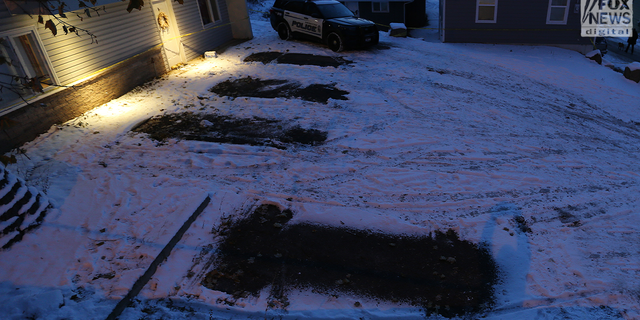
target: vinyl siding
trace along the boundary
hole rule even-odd
[[[37,21],[37,16],[32,19],[25,15],[17,15],[12,17],[10,14],[5,17],[0,19],[0,32],[8,31],[14,29],[31,26],[38,26]],[[4,8],[4,2],[0,2],[0,3]],[[4,14],[0,12],[0,17],[4,16]]]
[[[513,0],[498,0],[496,23],[475,23],[476,5],[476,0],[446,0],[445,19],[445,42],[512,43],[549,44],[589,44],[589,39],[580,37],[580,17],[573,10],[577,0],[570,0],[569,12],[566,25],[558,24],[547,24],[546,22],[549,0],[533,0],[529,1]]]
[[[405,2],[389,2],[389,12],[372,12],[372,2],[358,2],[359,17],[375,22],[381,30],[388,30],[390,23],[405,23]]]
[[[179,30],[182,35],[196,33],[192,35],[186,36],[181,39],[187,60],[191,60],[200,56],[206,51],[215,49],[233,39],[231,27],[229,24],[229,20],[226,1],[222,0],[217,1],[221,20],[215,22],[207,26],[209,29],[204,31],[198,7],[196,0],[185,1],[183,5],[174,3],[173,8],[176,18]]]
[[[159,35],[151,9],[147,6],[140,11],[135,10],[130,13],[126,11],[128,2],[119,2],[105,5],[106,12],[101,9],[99,15],[91,11],[91,19],[83,13],[75,12],[84,17],[82,21],[72,12],[66,14],[68,18],[63,20],[79,28],[86,29],[97,36],[97,42],[91,43],[91,38],[79,30],[79,36],[72,34],[65,35],[61,26],[58,26],[58,33],[55,37],[50,31],[37,23],[37,17],[31,18],[26,15],[19,15],[4,19],[0,19],[0,31],[8,30],[26,26],[35,26],[44,46],[44,50],[48,56],[61,85],[66,85],[86,77],[102,69],[145,51],[160,43]]]

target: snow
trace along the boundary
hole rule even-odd
[[[633,62],[626,66],[631,70],[629,71],[633,71],[640,70],[640,62]]]
[[[26,235],[22,241],[0,254],[0,313],[6,319],[104,319],[208,194],[213,199],[121,319],[205,319],[214,318],[355,319],[425,319],[418,308],[342,295],[335,297],[303,291],[290,294],[288,312],[266,308],[267,292],[231,306],[221,303],[228,295],[204,288],[185,275],[191,271],[198,275],[207,269],[198,259],[212,254],[217,240],[211,234],[224,217],[243,214],[260,203],[272,203],[295,212],[291,223],[303,221],[396,233],[422,234],[452,228],[465,240],[488,243],[502,272],[495,309],[482,316],[488,319],[640,319],[638,292],[640,285],[640,176],[638,172],[640,87],[608,68],[595,64],[577,52],[552,47],[473,44],[445,44],[429,40],[436,30],[409,31],[415,38],[393,38],[382,32],[380,49],[334,53],[321,44],[297,41],[282,41],[258,12],[251,15],[255,39],[218,53],[216,58],[194,61],[161,79],[53,128],[27,145],[8,170],[55,201],[57,207],[40,228]],[[128,131],[151,116],[184,111],[199,112],[200,108],[226,116],[275,118],[330,132],[327,143],[317,147],[299,146],[283,150],[268,147],[171,140],[162,144]],[[338,88],[349,91],[348,101],[331,101],[326,105],[293,99],[225,98],[207,91],[221,81],[249,76],[266,79],[294,79],[303,85],[335,83]],[[295,52],[346,57],[354,64],[337,68],[241,62],[249,54],[267,51]],[[526,218],[533,232],[510,234],[515,216]]]
[[[595,49],[597,50],[594,50],[590,52],[585,55],[586,57],[591,58],[597,55],[602,55],[600,50],[599,49]]]

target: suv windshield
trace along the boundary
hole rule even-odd
[[[353,13],[343,5],[339,3],[334,4],[320,5],[317,6],[322,15],[324,19],[338,18],[345,17],[353,17]]]

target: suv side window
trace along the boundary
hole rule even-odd
[[[309,16],[313,16],[315,14],[316,17],[320,17],[321,15],[319,10],[315,4],[315,3],[310,2],[306,2],[304,8],[304,12],[302,13]]]

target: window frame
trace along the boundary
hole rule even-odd
[[[492,4],[483,4],[479,3],[483,0],[476,0],[476,7],[475,22],[478,23],[496,23],[497,21],[498,1],[499,0],[492,0],[495,2]],[[479,19],[480,7],[494,7],[494,15],[493,20],[481,20]]]
[[[200,14],[201,23],[204,29],[217,23],[221,21],[222,19],[220,15],[220,8],[218,0],[196,0],[197,4],[198,10]],[[208,15],[210,22],[205,23],[202,10],[202,3],[205,5],[207,10],[206,14]],[[213,10],[212,6],[215,6],[215,13]],[[217,15],[217,20],[216,18]]]
[[[562,6],[558,5],[552,5],[552,4],[554,0],[549,0],[549,3],[547,13],[546,24],[566,25],[567,24],[569,9],[571,1],[572,0],[566,0],[566,5]],[[550,21],[552,8],[564,8],[564,17],[562,21],[551,20]]]
[[[31,74],[35,68],[30,61],[29,57],[25,56],[24,48],[17,38],[26,35],[30,35],[33,41],[32,46],[32,51],[39,63],[42,63],[41,67],[48,75],[52,84],[43,88],[42,92],[35,92],[29,89],[27,94],[21,98],[29,100],[42,95],[60,85],[60,82],[56,74],[51,61],[46,51],[41,38],[35,27],[31,26],[7,30],[0,32],[0,38],[3,38],[9,45],[13,55],[17,61],[11,61],[15,64],[16,62],[20,65],[16,67],[18,75],[33,78],[38,74]],[[10,112],[23,105],[25,102],[18,98],[17,100],[8,101],[9,105],[5,108],[0,108],[0,115]]]
[[[388,1],[373,1],[372,4],[372,13],[387,13],[389,12],[389,8],[390,6]],[[376,3],[379,4],[380,9],[378,10],[374,9],[376,8],[374,7]],[[386,10],[383,10],[382,5],[384,2],[386,5]]]

